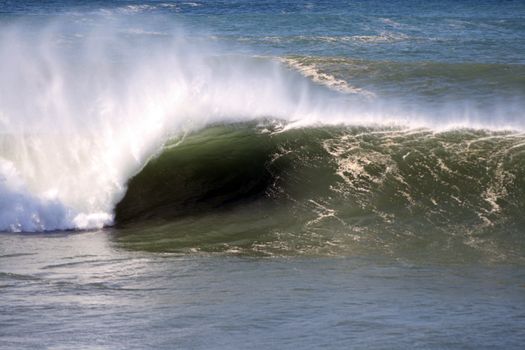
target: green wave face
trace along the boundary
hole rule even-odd
[[[525,228],[525,135],[466,130],[437,133],[426,130],[412,130],[330,127],[281,130],[269,123],[216,126],[170,143],[129,182],[127,194],[117,206],[115,240],[128,248],[161,251],[222,251],[245,254],[282,255],[312,254],[317,255],[339,255],[375,253],[451,261],[478,259],[499,260],[521,260],[525,251],[523,232]]]

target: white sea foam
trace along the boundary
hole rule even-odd
[[[128,14],[137,14],[144,13],[153,12],[157,10],[171,10],[176,12],[180,10],[180,5],[173,3],[160,3],[156,4],[138,4],[128,5],[121,7],[117,8],[117,12]],[[190,7],[195,7],[200,6],[198,3],[184,3],[181,5],[186,5]],[[110,13],[115,12],[110,10]]]
[[[383,31],[374,35],[339,35],[331,36],[327,35],[315,36],[306,35],[288,36],[265,36],[260,38],[258,37],[240,37],[238,41],[257,41],[259,40],[264,42],[285,44],[284,43],[310,42],[341,43],[351,43],[351,42],[376,44],[385,43],[391,43],[409,40],[412,38],[405,34],[399,32]]]
[[[369,43],[389,43],[403,41],[408,40],[411,38],[403,33],[387,32],[382,32],[376,35],[363,35],[347,36],[342,39],[348,41],[353,41]]]

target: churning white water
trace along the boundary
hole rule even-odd
[[[308,88],[303,82],[301,92],[290,89],[277,62],[236,58],[223,59],[177,35],[161,42],[151,42],[131,37],[115,27],[115,23],[99,23],[88,31],[71,32],[63,22],[56,21],[37,28],[20,23],[2,28],[0,38],[0,230],[27,231],[100,227],[111,223],[113,206],[123,194],[126,182],[162,144],[171,135],[189,132],[212,122],[256,118],[261,116],[292,117],[311,109]]]

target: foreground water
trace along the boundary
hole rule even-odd
[[[523,1],[213,1],[177,1],[6,1],[0,4],[0,349],[278,348],[443,349],[520,349],[525,342],[525,41],[525,6]]]
[[[0,304],[0,347],[18,349],[61,349],[76,348],[95,349],[190,348],[195,349],[230,348],[360,348],[391,349],[424,348],[436,349],[451,348],[471,349],[520,348],[524,341],[525,291],[523,268],[518,266],[475,264],[430,264],[424,261],[406,261],[378,256],[329,258],[315,257],[262,258],[216,254],[156,254],[124,249],[111,232],[36,236],[7,235],[2,237],[0,286],[2,293]]]

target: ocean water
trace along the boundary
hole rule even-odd
[[[0,349],[173,349],[308,348],[404,349],[408,348],[465,349],[521,348],[525,340],[525,7],[524,1],[194,1],[0,1]]]

